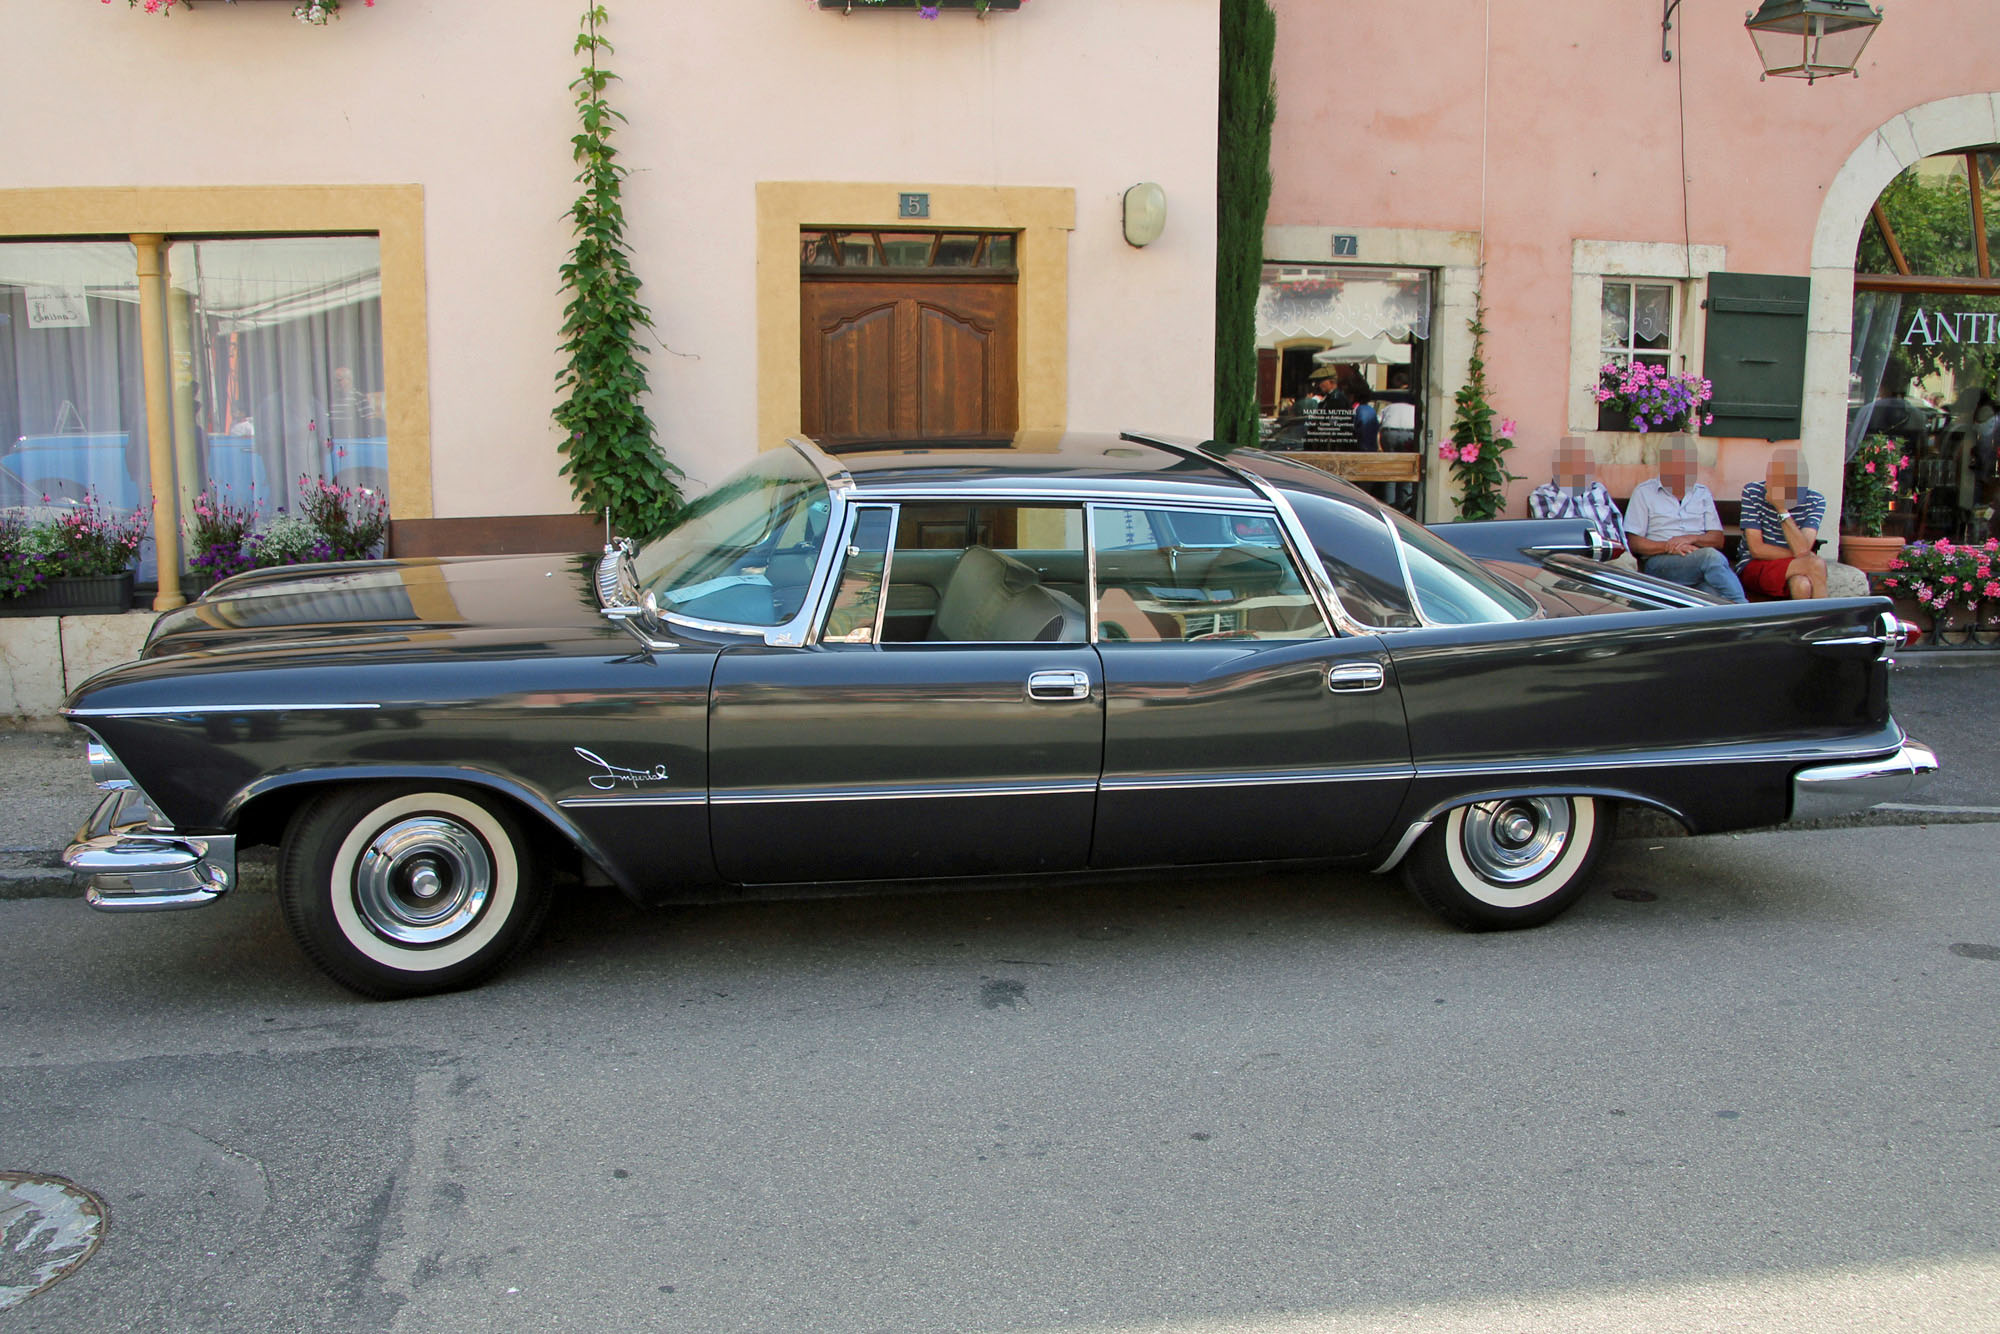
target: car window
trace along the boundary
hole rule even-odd
[[[1224,638],[1294,640],[1327,637],[1325,621],[1283,543],[1275,517],[1263,512],[1096,506],[1091,509],[1097,583],[1095,609],[1099,641],[1174,643]]]
[[[881,599],[879,642],[1087,642],[1089,635],[1083,510],[1076,505],[1024,505],[1005,503],[924,502],[897,505]],[[847,559],[857,581],[866,580],[867,545],[851,540]]]
[[[893,506],[859,506],[843,557],[840,577],[821,638],[824,643],[869,644],[877,642],[881,631],[883,577],[887,568],[888,547],[896,513]]]
[[[654,593],[662,612],[703,620],[754,627],[780,626],[791,619],[803,604],[832,510],[824,479],[799,452],[789,448],[769,451],[687,507],[672,529],[634,554],[634,568],[641,591]]]
[[[1402,629],[1420,626],[1411,592],[1405,583],[1394,537],[1376,509],[1301,491],[1291,493],[1290,499],[1346,613],[1362,626],[1374,629]]]
[[[1532,598],[1489,573],[1472,558],[1426,528],[1401,515],[1389,512],[1404,546],[1411,584],[1424,617],[1433,624],[1448,625],[1499,623],[1531,619],[1540,609]]]

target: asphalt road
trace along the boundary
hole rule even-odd
[[[100,1194],[110,1215],[99,1251],[68,1277],[0,1318],[8,1334],[28,1330],[787,1331],[1109,1331],[1990,1330],[2000,1326],[2000,908],[1993,888],[2000,826],[1979,824],[1619,842],[1579,908],[1540,932],[1474,938],[1440,928],[1390,881],[1300,875],[684,909],[647,915],[597,893],[562,907],[546,940],[483,991],[390,1005],[358,1002],[319,978],[285,939],[269,894],[243,891],[202,912],[113,919],[54,897],[1,902],[0,1168],[64,1176]]]

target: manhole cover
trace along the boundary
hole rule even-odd
[[[63,1178],[26,1173],[0,1172],[0,1312],[12,1308],[46,1289],[88,1260],[99,1245],[106,1219],[103,1203],[91,1192]]]

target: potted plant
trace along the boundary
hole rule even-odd
[[[1948,633],[1959,634],[1959,642],[1970,642],[1981,608],[2000,600],[2000,538],[1975,546],[1961,546],[1943,538],[1934,543],[1917,542],[1906,545],[1893,560],[1883,584],[1894,593],[1911,598],[1931,619],[1931,642],[1942,645]]]
[[[1845,522],[1840,550],[1843,561],[1867,573],[1887,572],[1905,543],[1901,536],[1884,536],[1883,532],[1893,501],[1900,491],[1903,474],[1910,464],[1898,444],[1886,435],[1870,435],[1849,460],[1845,469],[1844,494]]]
[[[293,15],[299,22],[322,27],[339,15],[343,0],[298,0],[293,7]],[[177,4],[192,8],[192,0],[128,0],[130,7],[141,8],[146,12],[171,15]],[[364,7],[372,7],[376,0],[362,0]],[[234,4],[236,0],[226,0],[226,3]]]
[[[258,517],[257,506],[240,507],[232,503],[227,487],[219,492],[210,486],[197,495],[191,508],[191,518],[185,529],[185,547],[190,576],[184,580],[184,591],[191,597],[231,575],[254,567],[250,538]]]
[[[1711,382],[1696,374],[1676,375],[1660,364],[1635,360],[1629,363],[1610,361],[1601,366],[1595,397],[1599,407],[1598,429],[1605,430],[1691,434],[1714,419],[1704,408],[1714,395]]]
[[[0,615],[50,615],[115,614],[131,609],[134,561],[148,529],[144,507],[122,516],[106,510],[93,490],[79,503],[62,509],[52,517],[33,522],[15,515],[0,525]]]

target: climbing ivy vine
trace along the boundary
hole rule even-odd
[[[556,378],[564,397],[552,414],[563,432],[561,473],[569,478],[575,498],[585,512],[609,511],[618,532],[645,539],[667,528],[680,508],[679,469],[664,458],[656,444],[656,428],[642,402],[648,390],[644,333],[653,327],[627,252],[620,192],[626,170],[618,164],[611,138],[614,125],[626,119],[607,102],[604,90],[615,77],[601,61],[615,50],[599,31],[608,19],[606,7],[597,3],[586,8],[574,49],[587,60],[573,84],[581,130],[572,139],[581,192],[570,213],[576,249],[559,271],[568,300],[561,330],[565,365]]]

